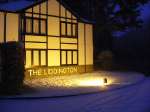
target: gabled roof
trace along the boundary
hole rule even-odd
[[[46,1],[48,0],[35,0],[37,1],[33,0],[15,0],[17,1],[13,1],[4,3],[0,3],[0,11],[10,12],[17,13],[21,12],[22,11],[31,7]],[[80,20],[87,23],[94,23],[91,21],[87,19],[89,18],[83,18],[81,17],[74,11],[64,2],[61,0],[56,0],[59,2],[72,13]]]

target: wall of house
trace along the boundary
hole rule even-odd
[[[19,19],[18,14],[8,13],[7,12],[6,19],[6,40],[7,42],[12,41],[18,41],[18,36],[19,34],[18,35],[19,31],[18,33],[19,29],[18,30],[19,26]]]
[[[78,27],[79,33],[78,31],[79,37],[79,65],[86,65],[86,63],[85,56],[86,52],[85,43],[86,45],[85,41],[86,37],[85,39],[85,24],[84,23],[80,23],[79,22]]]
[[[78,23],[78,21],[76,17],[70,13],[70,11],[66,9],[60,3],[55,0],[50,0],[47,2],[45,2],[39,5],[34,6],[34,7],[27,10],[25,16],[31,18],[33,15],[33,18],[41,18],[33,22],[27,19],[26,22],[27,26],[26,31],[31,31],[31,24],[32,26],[32,23],[34,28],[32,33],[26,33],[25,37],[26,59],[26,67],[38,66],[40,65],[44,66],[46,65],[50,66],[71,65],[92,65],[93,63],[93,54],[92,25],[83,23]],[[47,30],[45,34],[41,35],[41,33],[39,34],[33,34],[33,32],[43,31],[43,33],[47,27]],[[43,19],[43,23],[38,22]],[[45,21],[47,25],[44,24],[44,20]],[[38,28],[39,25],[42,28]]]
[[[0,43],[14,41],[18,41],[19,33],[18,31],[19,27],[19,18],[18,14],[10,13],[8,13],[0,12],[0,26],[1,24],[0,33]]]
[[[87,24],[83,23],[80,22],[78,26],[79,28],[78,27],[79,31],[79,65],[93,65],[93,26],[91,24]]]
[[[2,12],[0,12],[0,43],[4,42],[4,13]]]
[[[85,46],[86,50],[86,65],[93,65],[93,29],[92,25],[88,24],[85,24],[85,28],[86,32],[85,30],[85,35],[86,41],[85,39],[86,46],[85,44],[86,48]]]

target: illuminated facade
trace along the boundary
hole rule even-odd
[[[19,41],[24,44],[25,54],[25,63],[26,73],[32,75],[52,74],[61,74],[81,72],[88,72],[92,70],[93,62],[93,31],[92,24],[86,20],[81,18],[75,13],[64,3],[60,1],[56,0],[45,0],[34,2],[23,0],[25,1],[16,1],[13,3],[7,3],[0,6],[0,26],[1,24],[0,33],[0,42],[3,43],[11,41]],[[14,4],[19,6],[22,2],[26,3],[21,7],[13,6],[17,9],[8,6]]]

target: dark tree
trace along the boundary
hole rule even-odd
[[[95,27],[95,45],[97,53],[98,53],[103,50],[112,50],[113,32],[118,31],[123,31],[134,28],[135,29],[136,29],[142,26],[142,21],[140,17],[140,7],[148,2],[150,0],[93,0],[95,7],[93,12],[94,14],[94,18],[96,22]]]

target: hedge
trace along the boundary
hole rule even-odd
[[[10,94],[14,93],[14,94],[19,92],[19,90],[23,87],[24,73],[24,49],[22,44],[18,42],[7,42],[9,43],[4,43],[0,44],[1,56],[2,69],[1,82],[1,87],[0,91],[1,93]]]

